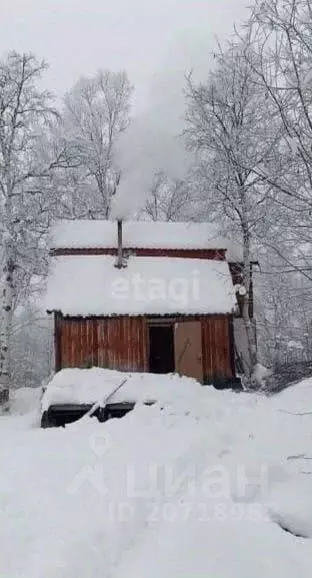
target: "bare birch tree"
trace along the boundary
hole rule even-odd
[[[79,175],[80,190],[84,189],[86,193],[75,197],[75,191],[73,190],[74,197],[71,202],[74,206],[77,202],[76,214],[96,218],[108,218],[110,214],[112,197],[115,195],[121,176],[116,157],[116,145],[119,137],[127,128],[129,124],[130,101],[132,92],[132,87],[125,72],[114,73],[107,70],[100,70],[94,78],[82,78],[65,97],[64,121],[65,125],[65,136],[80,169],[73,171],[74,179]],[[88,214],[86,214],[86,206],[88,206]]]
[[[57,115],[52,105],[51,94],[37,89],[37,84],[46,66],[44,62],[40,62],[31,54],[20,54],[12,52],[0,61],[0,214],[1,220],[0,239],[1,261],[1,293],[0,297],[1,311],[0,346],[0,401],[7,401],[10,384],[10,350],[13,312],[22,281],[25,288],[30,282],[30,266],[33,273],[39,270],[40,263],[39,254],[43,249],[42,239],[47,230],[51,213],[56,201],[50,188],[52,172],[55,168],[64,164],[64,150],[54,150],[49,136]]]

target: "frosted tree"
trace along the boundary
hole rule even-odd
[[[58,116],[52,105],[51,94],[38,90],[38,83],[46,66],[44,62],[40,62],[31,54],[19,54],[12,51],[0,61],[0,250],[1,264],[0,301],[1,313],[0,336],[0,401],[7,401],[10,384],[10,354],[13,314],[19,295],[29,289],[32,274],[42,274],[42,264],[41,257],[45,250],[44,239],[56,202],[51,185],[53,172],[57,167],[65,166],[65,150],[53,147],[52,130]]]
[[[163,171],[159,171],[155,173],[151,188],[144,208],[141,212],[139,216],[143,218],[147,218],[156,221],[180,221],[190,219],[194,213],[194,196],[190,184],[186,179],[175,179],[171,178]]]
[[[114,73],[107,70],[101,70],[92,78],[82,78],[66,96],[64,114],[65,137],[78,166],[72,173],[71,178],[76,181],[76,187],[72,187],[72,193],[69,197],[67,211],[74,209],[77,216],[96,218],[108,218],[111,210],[111,202],[117,190],[121,175],[116,156],[116,146],[119,138],[129,125],[130,102],[132,91],[132,87],[125,72]],[[63,202],[66,204],[66,194]]]
[[[311,323],[308,312],[311,307],[311,287],[309,281],[289,267],[285,263],[274,251],[269,251],[264,247],[259,253],[259,258],[261,265],[261,271],[255,274],[255,287],[256,297],[255,301],[257,310],[257,330],[260,337],[259,342],[260,353],[266,364],[278,370],[279,367],[296,356],[300,359],[309,358],[311,347]],[[289,254],[290,259],[294,258],[293,254]]]
[[[11,343],[11,383],[12,387],[39,387],[46,378],[51,374],[53,365],[53,325],[51,317],[46,315],[46,312],[40,309],[32,300],[29,300],[15,312],[12,330]]]
[[[271,164],[280,138],[280,130],[268,106],[265,93],[255,82],[255,75],[244,53],[247,49],[244,44],[231,43],[224,52],[220,47],[215,56],[215,68],[210,74],[206,83],[194,84],[191,77],[188,78],[187,94],[187,128],[185,132],[188,145],[197,152],[199,160],[198,174],[203,183],[202,187],[207,199],[207,206],[214,217],[230,222],[233,230],[238,234],[243,246],[244,259],[241,291],[244,295],[243,300],[243,318],[248,339],[250,363],[249,373],[250,377],[257,362],[257,355],[254,334],[249,316],[250,263],[253,237],[262,229],[269,211],[272,188],[260,173]]]
[[[257,0],[247,27],[250,40],[250,50],[245,52],[245,56],[255,75],[255,82],[262,87],[266,94],[268,106],[273,107],[275,115],[279,118],[284,130],[284,136],[279,148],[279,155],[274,170],[267,171],[262,167],[256,168],[258,175],[265,176],[275,191],[274,198],[279,207],[283,217],[283,227],[285,239],[291,237],[294,243],[311,243],[311,236],[310,216],[312,208],[312,113],[311,108],[312,90],[312,8],[310,0]],[[305,266],[304,258],[301,266]]]
[[[254,83],[265,93],[268,105],[282,127],[283,135],[275,152],[274,161],[270,166],[255,167],[255,173],[272,187],[272,201],[271,208],[274,218],[269,220],[269,230],[263,232],[261,241],[270,253],[275,254],[273,269],[269,272],[268,279],[274,275],[271,281],[271,295],[278,293],[274,306],[279,313],[277,325],[275,315],[272,323],[272,313],[268,310],[271,299],[266,299],[263,312],[267,326],[280,327],[272,333],[278,336],[271,350],[276,350],[277,358],[282,350],[284,358],[288,357],[287,343],[300,343],[306,357],[311,356],[310,323],[312,270],[311,265],[312,157],[312,117],[311,110],[312,88],[312,9],[310,0],[280,0],[260,1],[256,0],[246,27],[248,32],[248,43],[242,38],[245,47],[244,56],[254,75]],[[282,279],[294,290],[290,300],[283,297],[285,291],[276,291],[281,275],[286,275]],[[289,320],[289,301],[292,305],[293,317]]]

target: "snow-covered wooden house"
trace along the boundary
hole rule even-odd
[[[55,369],[96,366],[133,372],[176,373],[196,378],[203,383],[224,387],[236,383],[233,319],[238,306],[233,283],[235,264],[241,261],[240,248],[224,239],[212,237],[207,224],[93,221],[62,221],[53,228],[51,239],[51,266],[48,282],[46,308],[54,317],[55,345]]]

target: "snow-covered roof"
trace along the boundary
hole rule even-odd
[[[123,226],[123,247],[129,248],[184,249],[227,249],[227,261],[236,262],[242,261],[242,250],[239,244],[219,236],[215,226],[205,223],[159,222],[139,221],[124,221]],[[54,249],[109,248],[117,248],[117,221],[93,220],[63,220],[54,225],[51,232],[50,246]]]
[[[236,299],[228,263],[224,261],[154,257],[153,259],[145,257],[130,257],[127,261],[127,266],[120,270],[115,267],[116,258],[111,256],[96,256],[92,255],[76,256],[52,257],[45,304],[48,311],[60,311],[65,315],[78,316],[169,314],[223,314],[231,312],[235,307]]]

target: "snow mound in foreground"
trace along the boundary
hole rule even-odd
[[[250,394],[202,388],[196,382],[161,376],[149,376],[168,388],[168,402],[159,402],[150,407],[139,403],[125,418],[100,424],[94,419],[82,420],[64,428],[42,430],[29,427],[25,416],[0,418],[0,576],[7,578],[190,578],[295,578],[310,578],[312,574],[312,540],[298,537],[289,532],[310,536],[311,509],[309,503],[311,476],[311,415],[297,415],[296,411],[312,406],[312,388],[303,384],[273,398]],[[22,421],[26,426],[15,427]]]
[[[113,395],[109,402],[129,402],[133,403],[142,402],[169,402],[177,398],[193,398],[197,395],[201,395],[202,387],[196,380],[180,376],[176,374],[166,375],[158,375],[146,373],[124,373],[117,371],[94,367],[90,369],[64,369],[54,375],[47,387],[42,400],[42,411],[47,410],[50,405],[70,403],[77,404],[92,404],[105,399],[123,380],[127,380],[121,389]]]
[[[276,522],[284,529],[297,536],[308,538],[312,538],[312,481],[301,479],[292,479],[292,480],[276,486],[272,489],[268,497],[269,501],[269,513],[272,520]]]

